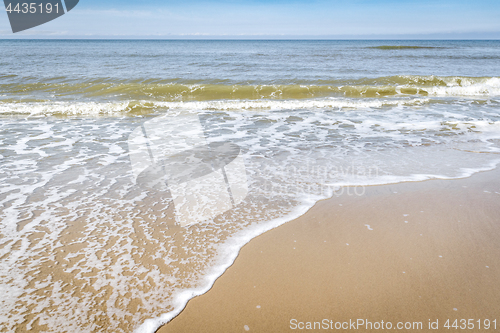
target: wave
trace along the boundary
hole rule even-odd
[[[158,83],[151,79],[140,82],[115,82],[109,79],[101,79],[74,83],[60,82],[12,83],[0,84],[0,95],[4,100],[28,96],[32,98],[63,99],[88,98],[94,100],[143,100],[148,99],[158,101],[198,101],[235,99],[240,100],[278,99],[305,99],[331,97],[367,98],[375,98],[393,96],[466,96],[493,97],[500,96],[500,77],[469,77],[457,76],[451,77],[406,75],[374,78],[365,78],[353,80],[319,80],[315,82],[295,82],[284,84],[230,84],[218,81],[203,83]]]
[[[330,109],[363,109],[417,105],[423,105],[430,101],[425,98],[404,99],[396,100],[383,100],[377,99],[367,100],[345,99],[328,98],[328,99],[294,100],[240,100],[172,102],[150,101],[98,102],[52,102],[30,103],[0,103],[0,116],[28,116],[32,117],[41,116],[103,116],[144,115],[153,113],[160,110],[183,110],[187,111],[208,110],[218,111],[231,110],[269,110]]]

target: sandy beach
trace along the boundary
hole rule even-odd
[[[455,180],[440,180],[367,187],[364,196],[343,195],[319,202],[305,215],[258,237],[243,247],[236,261],[216,282],[209,292],[190,301],[182,313],[157,332],[286,332],[316,326],[316,330],[334,329],[355,321],[360,331],[379,331],[390,322],[393,330],[399,325],[411,325],[411,330],[422,330],[447,332],[446,324],[462,326],[461,319],[467,319],[467,332],[484,332],[488,323],[490,332],[500,328],[500,245],[500,169],[476,174],[468,178]]]

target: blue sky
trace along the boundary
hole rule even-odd
[[[27,31],[13,35],[10,29],[7,16],[4,10],[0,13],[0,38],[25,37],[59,38],[72,37],[101,38],[109,37],[116,38],[232,38],[399,38],[489,38],[500,39],[500,0],[494,0],[432,0],[330,0],[298,0],[292,1],[236,0],[200,1],[120,0],[80,0],[79,4],[69,13],[53,21]]]

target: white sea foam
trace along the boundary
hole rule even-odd
[[[168,108],[176,109],[201,110],[255,110],[264,109],[273,111],[286,110],[313,109],[357,109],[380,108],[386,106],[420,105],[428,102],[427,98],[415,98],[402,100],[364,99],[329,98],[323,99],[299,100],[236,100],[214,101],[166,102],[155,102],[156,105]]]
[[[427,87],[421,88],[426,91],[431,95],[438,96],[482,96],[489,97],[500,96],[500,78],[497,77],[481,79],[477,79],[461,78],[447,78],[445,81],[447,86],[436,86],[427,88]]]
[[[129,102],[48,102],[22,103],[0,103],[0,115],[14,115],[31,116],[35,117],[40,116],[62,115],[69,116],[77,116],[81,115],[94,116],[119,114],[128,111]]]
[[[239,100],[205,101],[172,102],[150,101],[101,102],[49,102],[27,103],[0,103],[0,115],[16,115],[36,117],[57,115],[66,116],[104,116],[123,115],[135,110],[143,108],[151,110],[164,109],[195,110],[257,110],[261,109],[270,110],[324,109],[339,109],[380,108],[386,106],[419,105],[427,103],[429,99],[423,98],[415,98],[406,100],[383,100],[379,99],[367,100],[361,100],[341,98],[329,98],[325,99],[299,100]]]

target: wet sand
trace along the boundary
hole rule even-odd
[[[422,322],[422,331],[429,331],[429,320],[434,323],[438,320],[438,332],[460,331],[465,332],[484,332],[500,330],[500,217],[500,169],[458,180],[435,180],[413,183],[367,187],[364,196],[345,195],[320,202],[303,216],[256,238],[244,246],[235,262],[216,282],[209,292],[190,301],[182,313],[157,332],[286,332],[299,330],[309,322],[320,322],[323,328],[335,328],[335,324],[359,320],[369,321],[375,326],[360,326],[357,331],[376,331],[377,324],[391,322],[394,328],[401,322]],[[443,327],[449,319],[473,319],[474,328],[463,330]],[[496,329],[484,330],[485,319],[496,320]]]

